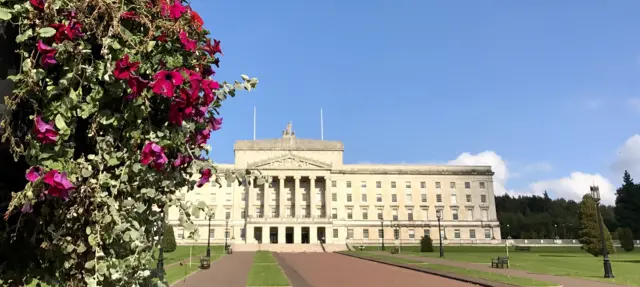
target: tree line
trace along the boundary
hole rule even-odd
[[[573,200],[567,200],[563,198],[551,199],[546,192],[541,196],[521,196],[515,197],[508,195],[496,196],[496,206],[498,218],[501,225],[502,238],[525,239],[550,239],[554,238],[567,239],[578,239],[580,227],[579,216],[580,203]],[[606,227],[616,240],[617,235],[616,231],[620,228],[630,229],[634,239],[640,239],[640,184],[633,181],[629,172],[625,171],[623,177],[623,183],[616,191],[616,198],[615,205],[599,205],[602,219]],[[585,194],[590,191],[586,189]]]

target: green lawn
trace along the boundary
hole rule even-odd
[[[509,247],[510,268],[525,270],[536,273],[578,277],[631,286],[640,286],[640,272],[637,271],[640,266],[640,249],[633,252],[625,252],[620,249],[610,256],[615,279],[603,279],[603,272],[602,257],[595,257],[583,251],[578,247],[532,247],[531,251],[515,251],[514,247]],[[477,263],[490,264],[490,258],[506,255],[506,247],[452,247],[445,247],[445,258],[450,260]],[[402,247],[402,253],[420,256],[439,257],[438,249],[435,245],[436,249],[434,253],[420,253],[418,247]],[[375,247],[368,250],[376,250]]]
[[[251,287],[264,286],[291,286],[286,276],[275,259],[269,251],[259,251],[255,254],[253,263],[248,276],[246,285]]]
[[[176,264],[169,266],[165,268],[165,279],[171,284],[181,280],[190,274],[198,270],[200,266],[199,258],[194,258],[191,265],[185,263],[181,266],[180,264]],[[215,254],[212,249],[211,259],[211,263],[212,262],[220,258],[222,255],[221,253]]]
[[[440,271],[482,279],[494,282],[498,282],[510,284],[518,286],[557,286],[558,284],[519,277],[509,276],[501,274],[480,271],[463,268],[449,266],[437,264],[429,264],[416,260],[412,260],[389,255],[381,255],[359,252],[352,252],[345,252],[389,262],[394,263],[399,263],[415,265],[422,268]]]
[[[206,254],[207,245],[197,245],[193,246],[179,245],[174,252],[163,252],[164,256],[164,264],[169,265],[189,258],[190,253],[191,251],[192,260],[199,260],[199,257]],[[211,247],[211,254],[223,254],[223,245],[215,245]],[[155,253],[157,256],[157,251]]]

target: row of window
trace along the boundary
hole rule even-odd
[[[456,221],[461,219],[459,214],[459,210],[454,208],[455,209],[451,209],[451,218],[444,218],[443,213],[441,209],[436,210],[436,213],[442,215],[442,220],[452,220]],[[475,220],[474,215],[474,208],[467,208],[465,214],[466,217],[465,220],[471,221]],[[412,208],[406,208],[406,220],[410,221],[414,221],[414,212]],[[369,208],[361,208],[361,220],[369,220]],[[421,208],[422,216],[421,220],[429,221],[428,208]],[[354,219],[354,214],[352,208],[346,208],[346,219]],[[481,217],[483,221],[488,221],[488,209],[481,209]],[[382,208],[377,208],[377,220],[384,220],[384,213]],[[394,208],[392,211],[392,220],[396,221],[400,220],[398,213],[398,209]],[[338,219],[338,208],[332,208],[332,219]]]
[[[476,229],[468,229],[468,239],[477,239],[476,233]],[[370,230],[366,228],[362,230],[362,239],[370,239]],[[416,239],[416,229],[408,229],[408,239]],[[492,233],[491,229],[484,229],[484,239],[492,239]],[[354,229],[347,229],[346,239],[354,239]],[[454,234],[454,239],[461,239],[461,229],[454,229],[453,236]],[[340,229],[334,227],[333,232],[333,238],[338,239],[340,238]],[[400,229],[393,229],[393,239],[398,240],[400,236]],[[384,229],[377,229],[378,239],[384,238]],[[423,236],[427,236],[431,237],[430,233],[430,229],[423,229]],[[445,232],[443,230],[440,235],[443,239],[447,239]]]
[[[486,189],[486,182],[480,181],[478,184],[479,189]],[[411,181],[405,181],[405,188],[409,189],[413,186]],[[425,181],[420,181],[420,189],[427,189],[426,184],[427,185]],[[367,181],[360,181],[360,188],[367,188]],[[471,189],[471,182],[464,182],[464,189]],[[397,186],[396,181],[390,181],[390,188],[395,189]],[[375,184],[376,188],[382,188],[382,181],[376,181]],[[435,189],[441,189],[441,182],[434,182]],[[449,182],[450,189],[456,189],[456,182]],[[346,181],[346,188],[352,188],[352,181]],[[337,187],[337,181],[333,180],[331,183],[333,188]]]
[[[450,196],[450,204],[454,205],[458,203],[457,198],[458,198],[457,194],[453,193]],[[413,193],[405,193],[405,203],[413,202]],[[364,203],[368,202],[368,196],[366,193],[362,193],[360,202]],[[353,195],[350,193],[346,193],[346,202],[349,203],[353,202]],[[427,203],[427,194],[423,192],[420,196],[420,202]],[[379,192],[376,196],[376,202],[381,203],[383,202],[383,195]],[[397,194],[391,194],[391,203],[398,203],[398,198]],[[472,203],[472,194],[466,194],[465,197],[466,203]],[[443,202],[442,194],[436,194],[436,202],[439,203]],[[483,193],[480,197],[482,203],[487,203],[487,195]],[[332,199],[333,203],[338,201],[338,193],[332,193]]]

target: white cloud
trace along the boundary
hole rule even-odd
[[[632,174],[632,178],[634,174],[640,174],[640,135],[636,134],[626,140],[624,144],[617,150],[617,154],[615,159],[611,166],[611,167],[615,173],[621,175],[624,170],[628,170]]]
[[[531,184],[529,189],[535,194],[542,194],[547,191],[557,197],[579,201],[582,199],[583,195],[590,191],[590,186],[595,185],[599,187],[601,197],[604,204],[613,204],[615,200],[615,187],[608,179],[599,174],[588,174],[580,172],[573,172],[570,176],[557,179],[539,181]]]
[[[493,151],[485,151],[474,155],[467,152],[463,153],[454,160],[449,161],[448,164],[453,165],[490,165],[494,173],[494,193],[497,195],[502,195],[507,193],[506,187],[506,183],[509,177],[509,172],[506,161],[502,159],[502,157]]]

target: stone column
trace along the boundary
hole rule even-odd
[[[278,244],[286,244],[286,226],[279,226],[278,229]]]
[[[279,175],[278,177],[279,181],[278,190],[278,205],[279,203],[278,212],[278,217],[283,218],[284,218],[285,212],[286,193],[285,190],[285,176]]]
[[[302,243],[301,240],[301,230],[302,226],[298,225],[294,225],[294,243],[298,244]]]
[[[271,181],[271,177],[267,177],[269,178],[264,182],[263,187],[263,212],[264,216],[263,217],[267,218],[271,217],[270,204],[270,193],[269,186]]]
[[[332,197],[331,192],[332,194],[331,187],[331,178],[329,177],[325,177],[325,188],[324,192],[325,208],[325,212],[326,218],[331,218],[331,207]]]
[[[254,234],[254,230],[252,225],[247,224],[246,227],[245,234],[246,238],[246,242],[250,244],[253,243],[255,243]],[[223,235],[224,237],[224,234]]]
[[[310,244],[318,243],[317,234],[317,226],[310,226],[309,228]]]
[[[262,243],[265,244],[269,244],[270,242],[270,227],[268,226],[264,226],[263,224],[262,229]]]
[[[317,205],[315,196],[316,195],[315,188],[315,183],[316,177],[314,176],[309,176],[310,181],[309,200],[309,213],[311,218],[315,218],[316,216],[315,211],[316,203]]]
[[[302,198],[301,194],[300,181],[301,176],[294,176],[295,183],[294,188],[294,205],[293,203],[294,209],[294,217],[299,218],[300,218]]]
[[[246,213],[249,219],[250,218],[255,218],[256,216],[255,211],[255,207],[256,191],[254,187],[255,182],[255,177],[250,177],[248,180],[248,184],[246,200],[247,200],[247,209]],[[253,240],[253,236],[251,239]]]

